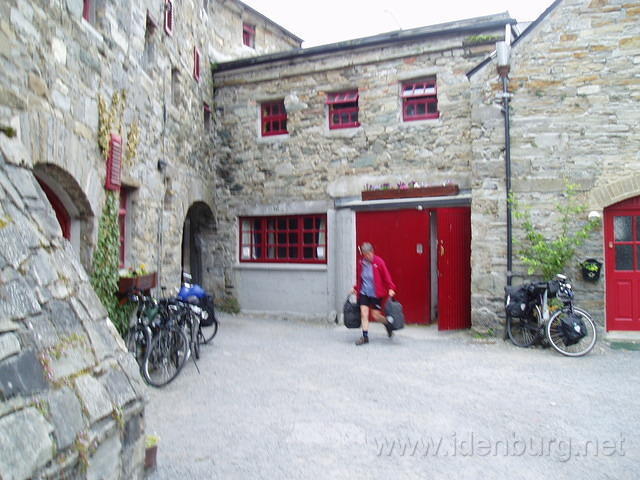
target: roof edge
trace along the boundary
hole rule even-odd
[[[505,12],[501,18],[494,16],[479,17],[429,26],[406,30],[399,30],[371,36],[307,48],[300,48],[277,53],[253,57],[226,62],[222,62],[216,65],[214,73],[234,70],[259,65],[298,58],[303,58],[312,56],[370,47],[386,44],[391,44],[438,36],[448,34],[467,32],[474,32],[511,25],[518,23]],[[459,25],[462,21],[492,19],[477,23]]]
[[[268,22],[270,24],[276,27],[282,31],[282,32],[291,37],[298,42],[302,44],[304,40],[293,33],[276,22],[250,6],[240,0],[234,0],[234,1],[253,14]]]
[[[544,12],[540,14],[538,18],[531,23],[511,44],[511,46],[515,46],[521,42],[523,38],[527,37],[532,31],[534,29],[563,1],[561,0],[555,0]],[[469,79],[489,63],[495,58],[495,50],[494,52],[473,68],[467,72],[466,76]]]

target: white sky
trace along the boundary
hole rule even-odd
[[[303,48],[367,36],[395,30],[412,28],[508,11],[512,17],[521,22],[534,20],[554,1],[551,0],[376,0],[241,0],[245,3],[304,40]]]

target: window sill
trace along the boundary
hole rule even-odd
[[[266,144],[283,142],[288,140],[291,134],[287,133],[286,134],[282,134],[265,136],[260,135],[258,138],[257,143],[261,143]]]
[[[246,263],[237,263],[234,265],[234,269],[239,270],[252,270],[271,271],[275,270],[286,271],[308,271],[327,272],[327,264],[313,264],[291,263],[252,263],[248,262]]]
[[[325,127],[324,136],[329,138],[333,137],[342,138],[352,138],[358,135],[362,129],[361,125],[357,127],[344,128],[340,128],[330,129],[329,127]]]
[[[415,126],[434,125],[438,126],[442,125],[442,118],[441,116],[437,118],[405,121],[401,119],[400,122],[400,128],[407,128]]]

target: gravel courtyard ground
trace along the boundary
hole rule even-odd
[[[204,347],[199,364],[200,374],[191,362],[173,383],[161,390],[150,389],[147,410],[147,432],[159,434],[158,468],[147,476],[150,480],[225,479],[368,479],[373,478],[538,479],[543,478],[640,479],[640,351],[614,350],[601,340],[590,355],[576,359],[563,357],[549,349],[520,349],[500,340],[477,339],[467,332],[439,333],[435,327],[407,327],[388,340],[381,325],[372,326],[370,345],[357,347],[353,344],[360,332],[335,325],[324,325],[279,319],[222,315],[220,330],[212,346]]]

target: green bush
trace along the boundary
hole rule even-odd
[[[523,240],[515,242],[520,246],[517,252],[519,259],[527,266],[529,276],[539,272],[545,280],[550,280],[558,273],[564,272],[567,265],[574,257],[577,249],[583,245],[590,233],[600,225],[600,219],[593,219],[586,221],[581,220],[586,210],[586,206],[578,202],[577,198],[576,185],[567,183],[563,201],[558,202],[556,209],[560,216],[560,220],[554,226],[553,230],[554,238],[548,238],[534,225],[531,217],[530,208],[521,206],[512,194],[509,200],[513,209],[515,219],[520,220],[525,234]]]

